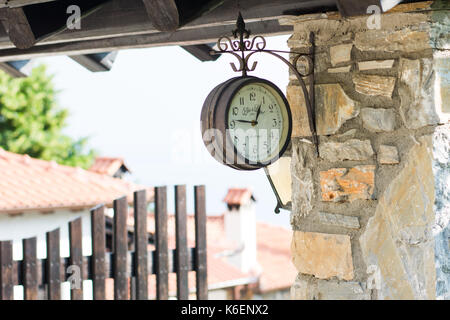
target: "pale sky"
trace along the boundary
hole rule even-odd
[[[90,136],[90,145],[102,156],[122,156],[133,173],[130,179],[136,182],[151,186],[168,185],[169,209],[173,213],[173,184],[186,184],[188,191],[188,213],[193,211],[193,185],[206,184],[208,214],[222,213],[225,209],[223,199],[229,187],[251,187],[257,200],[257,216],[259,220],[289,227],[289,212],[283,210],[278,216],[274,212],[276,201],[263,169],[251,172],[239,171],[221,165],[210,156],[203,144],[200,131],[200,112],[206,96],[216,85],[239,74],[232,72],[229,62],[234,61],[232,57],[224,56],[213,62],[201,62],[179,47],[164,47],[159,48],[124,50],[119,52],[111,72],[91,73],[69,58],[61,56],[38,59],[38,63],[45,63],[50,73],[54,74],[54,83],[60,92],[58,99],[61,106],[70,110],[66,132],[73,137]],[[257,54],[253,56],[258,62],[258,67],[251,75],[269,79],[285,92],[288,81],[288,67],[275,58],[266,54]],[[289,36],[268,37],[268,49],[288,50],[286,42]]]

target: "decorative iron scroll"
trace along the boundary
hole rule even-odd
[[[311,45],[309,54],[277,50],[270,50],[266,49],[266,39],[262,36],[255,36],[250,39],[251,31],[246,29],[244,20],[240,12],[236,24],[236,28],[232,33],[234,39],[227,36],[220,37],[217,42],[217,46],[218,50],[212,50],[211,55],[224,54],[231,54],[238,60],[239,66],[232,62],[230,64],[234,72],[241,72],[243,77],[247,76],[247,72],[255,71],[258,62],[254,60],[250,67],[249,61],[252,56],[257,53],[267,53],[279,59],[285,63],[295,75],[303,91],[308,116],[309,126],[312,135],[312,139],[316,149],[316,154],[318,157],[318,140],[315,121],[314,98],[314,33],[310,32],[310,41]],[[306,64],[305,73],[301,73],[297,68],[297,64],[300,59],[305,60]],[[289,53],[294,55],[292,63],[279,53]],[[303,79],[304,77],[308,77],[309,93]]]

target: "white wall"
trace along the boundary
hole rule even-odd
[[[46,258],[46,232],[51,231],[60,227],[60,252],[62,257],[68,257],[70,252],[69,248],[69,232],[68,223],[80,217],[82,218],[82,237],[83,255],[90,256],[92,251],[91,244],[91,237],[90,214],[88,210],[75,212],[66,210],[61,210],[52,213],[43,214],[38,212],[31,212],[18,215],[14,215],[0,214],[0,241],[9,240],[13,240],[13,260],[22,260],[22,239],[37,237],[37,256],[39,259]],[[91,281],[84,281],[83,284],[85,299],[91,299],[92,295],[91,290],[92,286]],[[62,299],[70,299],[70,288],[69,283],[62,283]],[[14,291],[15,299],[23,299],[23,286],[16,286]]]
[[[225,213],[225,231],[227,239],[233,242],[237,245],[237,248],[242,248],[241,252],[232,256],[229,256],[229,262],[237,267],[243,272],[247,272],[257,266],[257,256],[256,233],[256,216],[254,203],[251,201],[248,203],[240,206],[239,210],[234,209]]]

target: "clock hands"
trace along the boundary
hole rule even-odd
[[[245,123],[249,123],[253,125],[251,126],[254,126],[258,124],[258,121],[257,121],[261,111],[261,107],[262,105],[261,103],[258,107],[256,114],[256,119],[252,121],[246,120],[236,120],[234,121]]]
[[[257,122],[258,118],[260,114],[262,103],[258,106],[258,109],[257,110],[255,122]]]
[[[254,126],[258,124],[258,123],[257,121],[241,120],[236,120],[234,121],[245,123],[249,123],[253,125],[251,126]]]

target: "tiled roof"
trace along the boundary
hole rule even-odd
[[[126,167],[122,158],[101,157],[97,157],[95,160],[94,164],[89,168],[89,171],[94,172],[101,174],[106,174],[111,176],[115,174],[121,167],[121,166],[125,166],[126,169],[126,170],[130,172],[130,170]]]
[[[52,161],[46,161],[32,158],[27,155],[21,155],[5,151],[0,148],[0,213],[18,213],[26,211],[48,211],[58,209],[80,209],[89,208],[101,203],[111,204],[113,200],[126,194],[130,203],[132,199],[132,193],[137,190],[147,189],[148,200],[153,199],[153,189],[108,176],[87,171],[80,168],[60,165]]]
[[[296,269],[291,260],[291,256],[290,249],[292,237],[292,231],[286,228],[272,225],[260,222],[257,222],[257,259],[262,268],[262,271],[259,284],[259,288],[262,293],[289,288],[294,282],[297,273]]]
[[[247,202],[251,199],[254,200],[251,190],[246,188],[229,188],[228,192],[223,201],[229,205],[241,205]]]
[[[224,215],[209,215],[207,218],[207,253],[208,283],[209,287],[231,286],[232,282],[247,281],[246,283],[254,283],[255,279],[259,277],[259,291],[263,293],[278,290],[289,288],[294,282],[297,272],[291,260],[290,247],[292,236],[292,232],[286,228],[258,222],[256,226],[257,238],[257,260],[260,267],[260,274],[248,273],[244,273],[229,263],[225,257],[219,255],[226,251],[230,251],[236,248],[236,244],[226,239],[224,225]],[[188,246],[195,247],[195,228],[193,215],[188,215],[187,220]],[[175,248],[175,216],[172,214],[168,216],[169,248]],[[176,279],[175,274],[169,275],[169,293],[176,293]],[[155,223],[153,214],[149,214],[148,225],[148,231],[153,233]],[[189,277],[189,284],[190,290],[194,290],[195,286],[195,273],[191,272]],[[155,294],[154,287],[154,276],[150,276],[153,282],[149,282],[149,293],[152,298]],[[133,225],[132,212],[127,220]],[[151,246],[151,250],[155,249]]]

